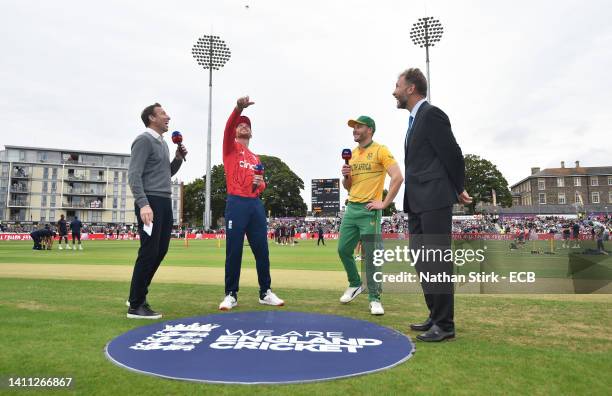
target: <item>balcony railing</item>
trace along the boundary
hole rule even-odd
[[[92,201],[88,202],[63,202],[62,205],[63,208],[73,209],[95,209],[102,210],[106,209],[103,202],[99,201]]]
[[[102,189],[88,188],[75,188],[65,187],[63,193],[66,195],[93,195],[98,196],[102,195],[103,196],[107,193]]]
[[[28,205],[30,204],[26,201],[28,200],[21,200],[18,199],[14,200],[9,200],[9,206],[26,207],[30,206]]]
[[[14,171],[11,173],[11,177],[14,178],[26,178],[26,179],[30,178],[29,173],[24,171]]]
[[[68,175],[66,179],[64,179],[69,181],[86,182],[106,183],[106,179],[103,177],[96,176],[90,177],[85,176],[87,175]]]
[[[17,187],[11,187],[10,190],[11,193],[20,193],[24,194],[25,193],[29,193],[29,189],[25,186],[21,186]]]

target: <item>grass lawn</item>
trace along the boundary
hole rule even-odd
[[[59,251],[55,243],[52,251],[31,251],[31,242],[21,241],[3,241],[0,245],[0,263],[56,264],[121,265],[132,266],[136,257],[139,241],[101,241],[83,241],[84,251],[63,250]],[[554,255],[546,254],[532,254],[531,249],[549,253],[551,248],[549,241],[528,242],[521,250],[509,251],[509,241],[486,241],[487,249],[487,268],[505,274],[509,271],[533,271],[540,277],[566,278],[568,271],[568,255],[578,253],[588,247],[595,248],[595,241],[582,241],[582,249],[561,249],[560,241],[556,241]],[[325,246],[317,246],[316,240],[305,240],[293,246],[278,245],[272,242],[269,245],[272,269],[327,270],[342,272],[343,268],[337,254],[337,240],[327,240]],[[225,241],[207,240],[192,240],[187,248],[182,240],[172,240],[168,253],[164,261],[163,266],[224,267],[225,255]],[[597,272],[591,270],[589,279],[605,279],[612,280],[612,256],[580,256],[588,262],[597,262]],[[254,258],[246,242],[243,257],[243,267],[255,268]],[[384,248],[393,248],[402,242],[387,240]],[[466,271],[479,270],[478,266],[466,264],[461,270]],[[483,246],[478,243],[473,243],[468,246],[474,250]],[[585,277],[589,272],[582,271]]]
[[[75,382],[74,391],[81,394],[145,394],[154,395],[209,393],[222,394],[374,394],[476,394],[608,394],[612,383],[612,335],[608,330],[612,325],[612,306],[606,296],[590,296],[542,299],[501,296],[457,296],[456,312],[458,337],[456,341],[433,345],[418,343],[415,356],[399,366],[383,372],[349,379],[302,385],[265,386],[211,385],[161,379],[134,373],[120,368],[107,361],[103,352],[104,345],[116,336],[145,323],[125,319],[124,302],[128,284],[120,282],[0,279],[0,311],[3,334],[0,351],[0,376],[72,376]],[[277,289],[278,293],[287,301],[286,310],[338,314],[371,321],[394,328],[413,336],[407,329],[410,322],[422,319],[426,310],[419,295],[386,295],[384,301],[387,313],[382,317],[371,317],[367,310],[367,300],[364,295],[345,307],[337,303],[338,292],[329,291]],[[150,295],[151,305],[164,313],[167,320],[216,312],[220,296],[219,287],[153,283]],[[246,311],[277,308],[259,306],[255,289],[242,289],[239,310]]]
[[[55,242],[52,251],[31,251],[32,243],[25,241],[3,241],[0,245],[0,263],[88,264],[133,265],[139,245],[139,241],[83,241],[84,251],[63,250],[59,251]],[[270,255],[273,268],[286,269],[327,270],[341,270],[342,266],[336,253],[337,241],[327,241],[327,246],[316,247],[316,241],[309,240],[301,242],[294,246],[287,246],[270,243]],[[168,253],[162,265],[177,266],[223,267],[225,259],[225,241],[207,240],[194,240],[189,242],[189,246],[185,247],[183,240],[172,240]],[[245,242],[245,249],[243,257],[243,265],[255,268],[255,263],[249,247]]]
[[[130,286],[128,281],[82,280],[22,279],[15,275],[0,279],[0,311],[2,335],[0,342],[0,377],[5,384],[7,376],[72,376],[76,388],[56,392],[86,394],[145,394],[149,395],[192,394],[291,394],[295,395],[360,394],[609,394],[612,382],[612,296],[606,295],[456,295],[457,340],[441,344],[417,344],[416,354],[406,362],[390,370],[354,378],[302,385],[263,386],[211,385],[169,380],[137,374],[113,365],[104,356],[104,345],[117,336],[146,322],[126,320],[124,303]],[[416,334],[408,330],[409,323],[423,320],[427,312],[421,295],[386,293],[383,298],[386,314],[382,317],[370,317],[365,294],[346,306],[337,302],[342,289],[300,287],[274,289],[287,303],[285,310],[336,314],[370,321],[394,328],[414,338]],[[31,264],[70,264],[88,266],[107,264],[132,267],[138,243],[134,241],[84,241],[85,251],[32,251],[30,242],[1,242],[0,247],[0,265]],[[209,285],[153,282],[149,300],[154,307],[165,314],[164,320],[216,313],[222,294],[221,276],[217,284]],[[314,241],[305,241],[294,247],[270,245],[274,280],[274,269],[343,271],[336,253],[337,241],[328,241],[327,247],[317,247]],[[164,265],[188,267],[200,266],[222,268],[225,249],[214,241],[193,241],[187,249],[181,241],[173,241]],[[241,287],[239,311],[277,309],[258,305],[256,288]],[[525,249],[508,256],[546,266],[567,265],[567,261],[552,261],[562,256],[533,256]],[[244,267],[254,268],[251,252],[244,252]],[[501,253],[507,249],[507,242],[491,245]],[[0,393],[12,392],[0,385]],[[299,270],[300,276],[308,276],[307,272]]]

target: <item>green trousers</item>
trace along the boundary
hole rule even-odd
[[[367,203],[357,203],[349,202],[346,209],[341,225],[338,246],[338,253],[347,274],[350,287],[357,287],[361,285],[362,281],[354,257],[354,250],[362,236],[367,235],[380,237],[381,233],[381,220],[382,210],[374,210],[371,211],[366,208]],[[380,301],[381,288],[380,285],[373,281],[372,274],[375,268],[372,266],[373,246],[374,246],[373,239],[369,237],[367,243],[362,243],[363,253],[363,257],[366,268],[367,285],[370,301]]]

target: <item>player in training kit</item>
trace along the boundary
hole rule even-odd
[[[227,191],[228,195],[225,210],[226,235],[225,288],[225,297],[219,306],[220,310],[228,311],[237,305],[237,296],[239,285],[244,238],[246,234],[252,251],[255,257],[260,290],[259,300],[261,304],[280,306],[284,305],[284,301],[277,297],[270,288],[271,284],[269,254],[267,238],[267,222],[263,204],[259,197],[266,187],[263,176],[255,173],[256,166],[261,164],[259,158],[249,150],[249,143],[252,137],[250,118],[241,115],[243,110],[253,104],[248,96],[237,99],[237,104],[230,116],[225,127],[223,143],[223,160],[226,176]]]
[[[352,157],[348,164],[342,165],[343,187],[349,191],[348,203],[341,225],[338,246],[338,252],[348,276],[349,286],[345,292],[340,298],[340,303],[347,303],[351,301],[364,290],[359,272],[353,254],[358,243],[365,236],[380,237],[382,211],[392,203],[400,188],[403,180],[400,168],[394,158],[386,147],[373,141],[372,137],[376,129],[374,120],[367,116],[361,116],[355,120],[349,120],[348,125],[353,128],[353,139],[359,144],[352,152]],[[380,286],[371,279],[367,279],[371,315],[384,315],[384,310],[380,301]],[[374,240],[363,244],[366,261],[366,276],[370,278],[373,269],[371,265],[372,247]],[[391,177],[389,191],[383,202],[382,198],[386,173]]]
[[[83,248],[81,244],[81,229],[83,226],[82,222],[79,220],[77,216],[75,216],[73,220],[72,220],[70,224],[70,228],[72,233],[72,249],[75,250],[77,249],[75,245],[75,239],[78,240],[78,246],[79,250],[83,250]]]
[[[67,227],[67,223],[63,214],[62,214],[60,219],[57,223],[57,227],[59,235],[59,242],[58,249],[62,251],[62,245],[61,247],[62,239],[66,242],[65,243],[66,249],[68,250],[71,248],[69,247],[67,233],[68,235]]]

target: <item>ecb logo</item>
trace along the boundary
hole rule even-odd
[[[238,313],[220,314],[169,321],[137,328],[114,339],[106,346],[106,355],[115,364],[134,371],[168,378],[217,383],[266,384],[295,383],[326,380],[370,373],[393,367],[408,359],[414,351],[414,346],[410,339],[397,331],[368,322],[338,316],[293,312],[262,311]]]

